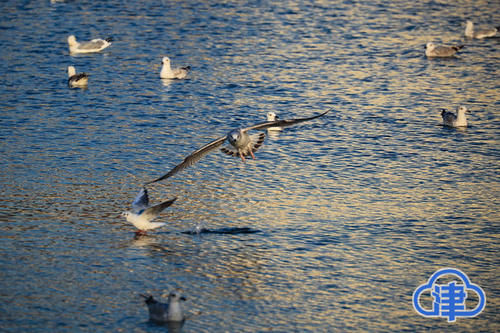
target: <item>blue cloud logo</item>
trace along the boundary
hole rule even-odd
[[[474,317],[480,314],[483,310],[486,304],[486,297],[484,292],[478,285],[471,283],[467,275],[458,269],[450,268],[445,268],[437,271],[432,275],[426,283],[419,286],[413,293],[413,307],[418,313],[425,317],[446,317],[449,322],[454,322],[457,317]],[[424,309],[420,303],[420,297],[422,293],[429,290],[433,300],[431,310]],[[474,292],[478,297],[479,301],[474,309],[466,309],[465,302],[469,292]],[[446,284],[437,284],[436,282],[441,276],[452,275],[459,278],[462,284],[454,280]]]

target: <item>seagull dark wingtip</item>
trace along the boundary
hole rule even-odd
[[[143,187],[144,185],[144,187],[153,183],[158,182],[168,177],[166,176],[168,175],[164,175],[160,177],[148,182],[144,183]]]

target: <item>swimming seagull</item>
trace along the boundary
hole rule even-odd
[[[145,235],[147,230],[155,229],[162,226],[166,225],[166,223],[158,222],[149,222],[158,216],[163,210],[173,204],[173,203],[177,198],[172,199],[151,207],[149,205],[149,200],[148,193],[146,188],[142,188],[137,196],[134,200],[132,204],[132,211],[127,211],[120,214],[125,217],[127,221],[133,224],[137,228],[136,235]]]
[[[172,69],[171,66],[170,59],[167,57],[163,57],[162,60],[162,67],[160,75],[160,78],[165,79],[182,79],[186,77],[191,67],[190,66]]]
[[[454,56],[457,52],[459,50],[465,46],[463,45],[447,47],[449,46],[438,46],[431,42],[430,42],[426,44],[426,48],[425,55],[428,57],[450,57]]]
[[[70,53],[74,54],[83,53],[89,53],[98,52],[110,46],[112,41],[111,37],[104,39],[94,39],[90,41],[78,43],[74,35],[70,35],[67,39],[69,46]]]
[[[158,323],[177,322],[184,321],[185,317],[181,306],[180,301],[185,301],[186,299],[178,294],[177,292],[173,291],[168,295],[168,303],[162,303],[156,300],[152,296],[140,295],[145,298],[145,302],[148,307],[150,320]]]
[[[279,117],[273,112],[271,111],[267,113],[267,120],[268,122],[271,121],[279,120]],[[276,127],[270,127],[266,129],[269,131],[281,131],[282,129],[282,127],[274,126]]]
[[[249,135],[247,132],[251,130],[261,130],[272,127],[279,126],[288,126],[318,118],[327,114],[330,110],[311,117],[285,120],[279,120],[262,122],[246,128],[238,128],[231,131],[227,134],[211,142],[200,148],[188,156],[179,164],[162,176],[145,184],[157,182],[170,177],[182,170],[192,165],[198,161],[204,156],[215,149],[219,147],[227,140],[231,146],[221,148],[221,151],[230,156],[239,156],[244,163],[246,157],[250,156],[255,159],[254,152],[256,152],[264,142],[265,136],[264,132],[257,134]]]
[[[466,22],[465,36],[470,38],[474,38],[481,39],[489,37],[495,37],[500,31],[500,26],[498,27],[489,27],[486,29],[477,30],[477,32],[474,28],[474,24],[472,21],[468,20]]]
[[[452,112],[447,111],[446,109],[442,109],[441,115],[443,119],[443,125],[451,127],[465,127],[467,126],[467,122],[465,114],[468,110],[465,106],[459,106],[457,109],[457,115]]]
[[[82,88],[87,86],[88,82],[88,74],[84,73],[80,73],[76,74],[76,70],[74,66],[68,66],[68,85],[71,87],[78,87]]]

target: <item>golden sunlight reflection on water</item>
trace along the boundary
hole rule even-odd
[[[490,2],[329,2],[299,3],[292,1],[252,4],[204,2],[162,3],[155,1],[144,3],[92,2],[5,4],[5,34],[0,35],[5,82],[1,91],[0,137],[2,154],[0,180],[1,273],[4,286],[0,327],[13,331],[152,330],[140,293],[162,296],[177,287],[189,298],[185,305],[193,314],[183,327],[186,332],[241,331],[449,331],[499,331],[495,320],[500,303],[498,277],[498,196],[498,39],[468,41],[463,38],[463,21],[473,13],[491,23],[500,18]],[[129,207],[142,184],[166,172],[194,150],[235,128],[264,121],[267,111],[274,111],[283,119],[310,116],[332,108],[328,116],[269,135],[254,159],[244,163],[216,151],[164,182],[148,186],[152,205],[175,196],[179,199],[157,218],[168,224],[144,237],[134,237],[134,228],[118,215]],[[441,267],[458,267],[484,288],[488,298],[486,310],[474,319],[461,318],[453,325],[419,316],[410,304],[413,290]],[[106,33],[117,37],[107,53],[70,57],[64,40],[70,30],[83,39]],[[441,127],[440,108],[455,109],[460,103],[468,106],[470,127],[462,130]],[[430,40],[451,44],[466,43],[466,47],[453,59],[426,59],[423,46]],[[159,80],[160,59],[168,54],[175,64],[192,66],[188,80]],[[70,62],[92,75],[87,90],[67,89],[65,68]]]

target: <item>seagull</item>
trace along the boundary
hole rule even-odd
[[[463,45],[447,47],[449,46],[438,46],[431,42],[430,42],[426,44],[426,48],[425,55],[428,57],[450,57],[454,56],[457,52],[459,50],[465,46]]]
[[[163,57],[162,60],[162,69],[160,74],[160,78],[165,79],[182,79],[186,77],[188,72],[191,68],[190,66],[178,68],[171,69],[171,65],[170,60],[168,57]]]
[[[465,106],[459,106],[457,109],[457,115],[452,112],[447,111],[446,109],[442,109],[441,115],[443,119],[443,125],[451,127],[465,127],[467,126],[467,122],[465,114],[468,110]]]
[[[268,122],[271,121],[279,120],[279,117],[273,112],[271,111],[267,113],[267,120]],[[269,131],[281,131],[282,129],[282,127],[280,127],[274,126],[276,127],[270,127],[266,129]]]
[[[73,88],[78,87],[82,88],[87,86],[88,82],[88,74],[84,73],[80,73],[76,74],[76,70],[74,66],[68,66],[68,85]]]
[[[140,295],[145,298],[145,302],[148,307],[150,320],[158,323],[175,322],[180,322],[186,320],[181,306],[180,301],[186,301],[186,298],[181,296],[176,292],[172,291],[168,297],[168,303],[162,303],[156,300],[152,296]]]
[[[149,200],[148,193],[146,188],[142,188],[137,196],[134,200],[132,204],[132,211],[127,211],[120,214],[125,217],[127,221],[133,224],[137,228],[136,235],[145,235],[147,230],[154,229],[166,225],[166,223],[158,222],[149,222],[158,216],[163,210],[173,204],[177,198],[172,199],[151,207],[149,205]]]
[[[255,160],[254,152],[256,152],[264,142],[265,136],[264,132],[257,134],[249,135],[247,132],[251,130],[261,130],[272,127],[279,126],[288,126],[318,118],[327,114],[330,110],[327,111],[311,117],[285,120],[279,120],[262,122],[246,128],[239,128],[232,130],[227,134],[216,139],[197,150],[188,156],[179,164],[162,176],[145,184],[145,185],[163,180],[172,176],[178,172],[192,165],[198,161],[204,156],[213,150],[219,147],[227,140],[231,146],[221,148],[221,152],[234,157],[239,156],[244,163],[246,157],[250,156]]]
[[[69,45],[69,49],[71,54],[99,52],[111,45],[112,39],[111,37],[104,39],[94,39],[90,41],[86,42],[80,42],[82,43],[77,42],[74,35],[70,35],[67,39]]]
[[[489,37],[495,37],[500,31],[500,26],[498,27],[488,27],[487,29],[483,29],[476,31],[474,28],[474,24],[472,21],[468,20],[466,22],[465,36],[470,38],[474,38],[481,39]]]

